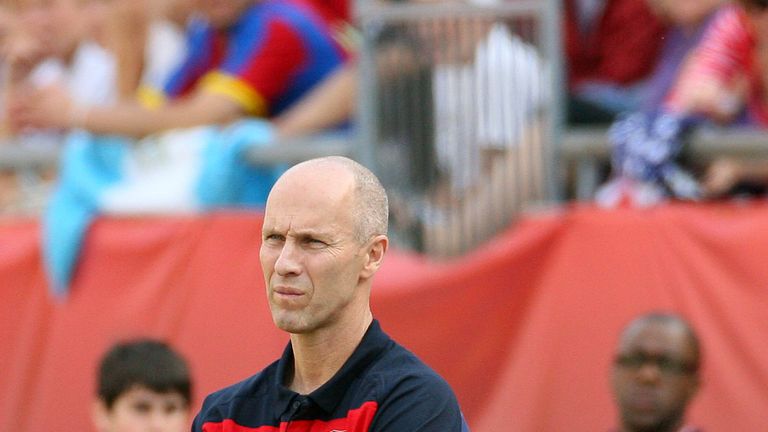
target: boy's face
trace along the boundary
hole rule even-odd
[[[189,430],[189,406],[181,394],[173,392],[167,393],[158,393],[137,384],[116,399],[110,410],[101,400],[97,401],[94,410],[94,422],[98,432],[180,432]]]

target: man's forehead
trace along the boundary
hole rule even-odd
[[[293,215],[290,214],[286,215],[265,215],[262,231],[266,234],[277,233],[291,237],[307,237],[325,239],[330,239],[335,238],[341,233],[348,231],[348,227],[339,223],[335,220],[321,220],[309,214],[304,217],[296,217]]]
[[[316,206],[321,204],[336,205],[338,201],[349,199],[353,190],[354,180],[350,173],[334,164],[324,164],[316,163],[308,166],[298,166],[291,169],[278,179],[269,195],[267,202],[267,208],[280,204],[281,207],[290,204],[297,206]]]
[[[662,353],[681,354],[685,353],[690,344],[686,332],[681,326],[668,323],[662,323],[652,322],[637,326],[627,331],[623,337],[619,346],[620,351],[624,352],[635,351],[647,351],[657,353]]]

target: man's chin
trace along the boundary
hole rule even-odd
[[[625,424],[632,426],[632,431],[637,432],[652,432],[657,431],[661,422],[657,415],[642,414],[644,415],[629,415],[625,417]]]
[[[273,316],[273,321],[277,328],[288,333],[295,334],[302,334],[310,332],[313,329],[308,324],[299,319],[292,317],[277,316]]]

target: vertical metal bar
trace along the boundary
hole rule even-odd
[[[565,123],[565,105],[566,81],[562,43],[562,0],[544,0],[545,8],[541,23],[543,31],[543,46],[546,62],[550,65],[549,88],[551,92],[549,105],[550,121],[543,139],[548,150],[545,155],[546,169],[543,176],[548,184],[546,188],[546,198],[552,201],[561,200],[564,195],[564,180],[560,176],[560,170],[556,168],[561,160],[562,135]]]
[[[375,42],[379,31],[379,23],[374,22],[372,18],[358,15],[363,35],[358,60],[358,107],[356,115],[357,128],[356,133],[356,142],[354,156],[358,161],[376,173],[380,173],[381,167],[377,166],[376,159],[376,150],[378,143],[378,131],[379,127],[377,114],[378,88]],[[364,5],[368,0],[356,0],[358,13],[364,9]]]

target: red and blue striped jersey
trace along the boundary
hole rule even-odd
[[[293,352],[289,343],[280,359],[252,377],[208,396],[193,423],[193,432],[403,432],[459,432],[468,431],[455,396],[447,382],[410,352],[394,341],[382,331],[378,322],[374,320],[359,345],[342,367],[327,383],[306,396],[293,392],[284,385],[293,368]]]
[[[188,55],[166,84],[162,90],[166,98],[178,98],[200,88],[228,96],[238,103],[247,114],[267,117],[277,115],[293,103],[344,61],[348,54],[333,38],[327,23],[308,6],[288,0],[262,0],[251,5],[232,26],[224,29],[213,28],[202,18],[198,17],[192,20],[187,30]]]

